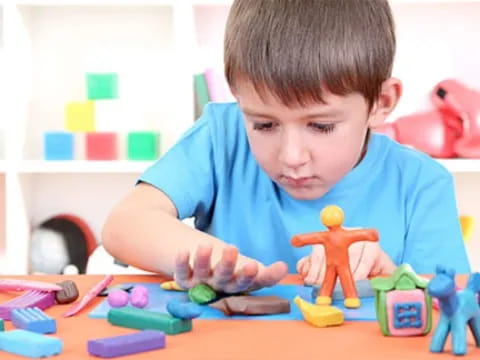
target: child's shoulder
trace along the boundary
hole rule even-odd
[[[237,103],[235,102],[225,102],[221,103],[211,102],[206,104],[203,110],[201,117],[197,120],[198,126],[207,126],[214,132],[218,132],[222,133],[225,131],[232,132],[232,131],[236,132],[241,127],[242,121],[242,115]]]
[[[202,117],[207,117],[211,119],[215,119],[217,120],[224,121],[228,118],[238,118],[241,116],[241,112],[237,102],[210,102],[205,106],[204,111]]]
[[[451,174],[442,164],[425,153],[408,146],[399,143],[384,135],[378,134],[373,134],[374,140],[377,144],[377,151],[383,152],[385,155],[385,164],[396,169],[401,173],[405,175],[420,176],[425,179],[426,178],[436,179],[441,178],[452,178]]]
[[[213,142],[220,147],[225,146],[230,147],[237,142],[237,139],[242,139],[246,137],[243,124],[243,119],[242,114],[238,105],[236,102],[231,102],[219,103],[211,102],[204,107],[202,115],[195,126],[200,127],[206,127]]]

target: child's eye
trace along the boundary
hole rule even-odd
[[[265,131],[269,131],[274,129],[275,125],[273,122],[267,122],[265,123],[254,123],[253,128],[254,130]]]
[[[314,123],[309,123],[309,126],[316,130],[317,131],[324,133],[329,133],[333,131],[335,127],[335,124]]]

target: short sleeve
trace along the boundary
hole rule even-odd
[[[194,124],[168,152],[142,174],[138,181],[151,184],[165,193],[172,201],[177,208],[179,219],[196,216],[200,213],[204,214],[209,211],[215,194],[214,167],[213,150],[210,123],[212,119],[212,112],[207,105],[202,116]]]
[[[422,184],[418,184],[413,196],[407,202],[407,211],[409,215],[409,221],[407,231],[403,262],[410,264],[417,273],[426,274],[435,273],[435,268],[439,264],[453,268],[459,273],[470,273],[470,267],[462,236],[456,204],[452,175],[445,171],[432,177]]]

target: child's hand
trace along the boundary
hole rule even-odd
[[[214,267],[211,263],[212,246],[200,246],[197,251],[194,258],[193,269],[189,262],[190,253],[186,251],[179,254],[176,259],[174,278],[177,284],[183,288],[188,289],[198,284],[202,283],[207,284],[217,291],[222,291],[228,293],[235,293],[254,290],[265,287],[273,286],[286,276],[288,269],[284,262],[278,262],[266,267],[252,260],[240,265],[238,261],[238,250],[232,246],[228,246],[223,250],[222,257]]]
[[[305,284],[310,285],[320,284],[323,280],[325,273],[325,254],[323,245],[312,245],[312,251],[310,255],[304,257],[297,262],[297,271],[303,279]]]
[[[362,280],[381,275],[391,275],[396,268],[396,266],[386,254],[381,249],[378,243],[374,242],[361,241],[353,244],[349,247],[349,251],[350,267],[355,280]],[[297,264],[297,271],[304,280],[305,283],[309,285],[322,284],[325,273],[325,255],[323,245],[313,245],[311,254],[299,260]]]

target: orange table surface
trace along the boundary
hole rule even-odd
[[[450,343],[446,344],[446,352],[442,354],[431,354],[428,349],[432,333],[426,336],[405,338],[382,336],[377,322],[347,322],[340,326],[328,328],[316,328],[303,321],[256,320],[194,320],[192,332],[166,337],[166,348],[150,352],[121,357],[121,359],[173,359],[177,360],[188,359],[222,360],[277,359],[351,359],[360,360],[389,359],[431,359],[438,360],[455,358],[450,352]],[[90,319],[87,314],[105,298],[96,298],[86,309],[71,318],[63,318],[62,314],[73,305],[55,305],[45,312],[57,320],[57,334],[51,335],[63,339],[63,352],[51,359],[99,359],[88,354],[87,349],[87,340],[132,333],[138,330],[118,327],[111,325],[104,319]],[[56,282],[71,278],[77,283],[81,296],[104,277],[89,275],[76,276],[24,276],[14,277],[41,281]],[[112,284],[130,282],[161,282],[162,278],[148,275],[135,276],[117,275]],[[470,333],[467,358],[480,359],[480,349],[474,347],[473,338]],[[0,360],[26,359],[0,351]],[[0,302],[4,302],[19,294],[0,293]],[[294,276],[288,276],[284,282],[289,283],[298,283],[299,279]],[[10,322],[6,320],[5,325],[7,331],[13,328]],[[434,327],[439,315],[434,311]],[[461,285],[465,283],[465,278],[460,278]]]

